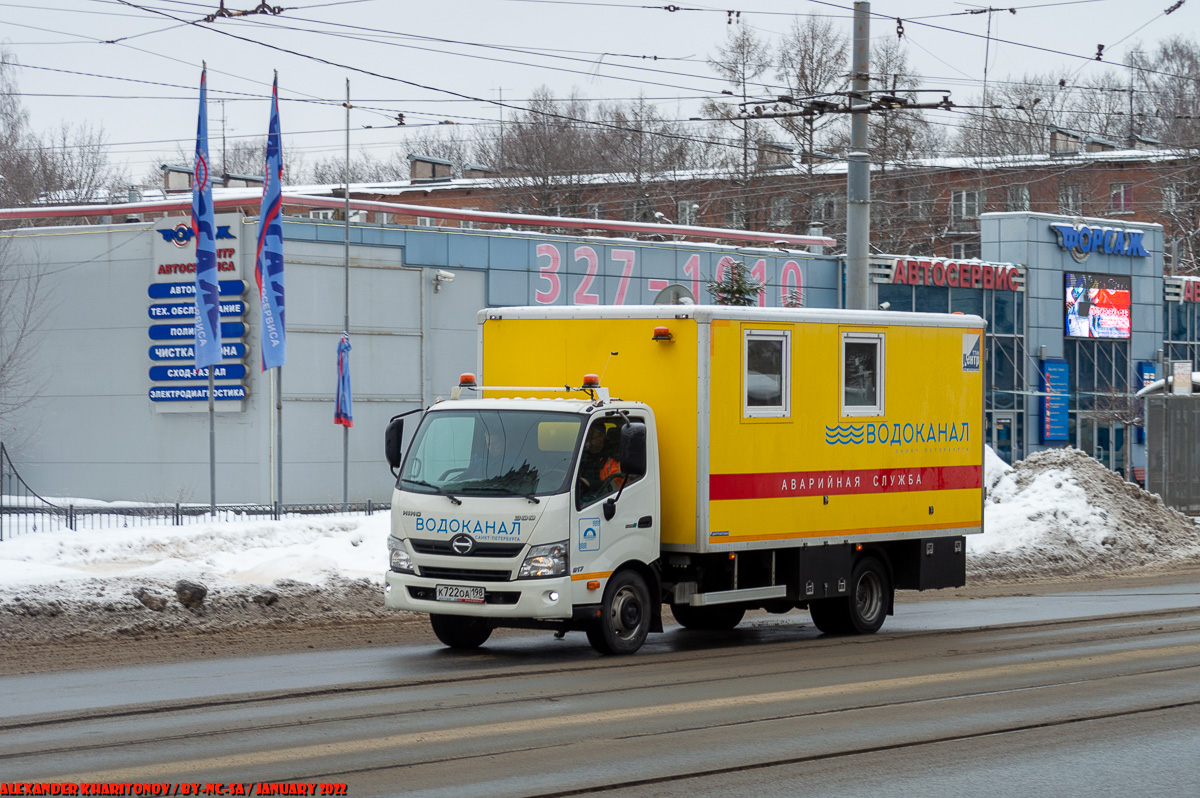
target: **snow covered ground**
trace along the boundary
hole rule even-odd
[[[38,639],[51,635],[147,631],[181,624],[206,626],[384,616],[379,590],[387,563],[385,541],[390,523],[386,512],[370,516],[336,515],[277,521],[250,521],[28,533],[0,542],[0,638]],[[1003,582],[1051,577],[1070,578],[1200,566],[1200,526],[1075,449],[1040,452],[1010,469],[988,449],[984,475],[989,497],[985,506],[985,533],[968,539],[968,581]],[[194,590],[176,590],[182,579],[208,590],[199,604]]]

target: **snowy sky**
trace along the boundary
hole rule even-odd
[[[136,180],[173,153],[192,151],[196,121],[196,89],[202,60],[209,64],[211,150],[217,151],[222,137],[261,137],[266,130],[271,73],[279,70],[286,150],[309,161],[341,155],[344,145],[346,80],[351,80],[351,146],[383,156],[404,137],[450,120],[456,133],[494,124],[501,112],[496,100],[519,106],[542,84],[561,96],[577,90],[589,99],[650,97],[669,118],[693,117],[701,98],[718,96],[722,86],[703,62],[731,30],[726,6],[641,4],[618,0],[440,0],[430,3],[400,3],[393,0],[297,0],[280,16],[259,15],[202,22],[219,4],[181,0],[18,0],[0,6],[4,46],[23,64],[18,76],[23,101],[39,131],[56,128],[62,121],[103,127],[118,159]],[[1167,17],[1168,0],[1150,4],[1123,0],[1029,0],[1010,12],[970,14],[977,6],[950,0],[874,0],[871,33],[875,39],[897,37],[896,17],[901,14],[910,60],[929,88],[948,89],[960,104],[979,91],[987,51],[990,81],[1037,70],[1080,81],[1126,59],[1130,46],[1200,29],[1200,1],[1190,0]],[[849,34],[851,1],[752,0],[735,19],[776,44],[797,14],[824,15]],[[228,0],[226,9],[254,9],[254,0]],[[407,116],[404,130],[391,125],[401,111]],[[1105,44],[1104,63],[1093,60],[1100,43]],[[952,125],[956,119],[942,114],[938,124]]]

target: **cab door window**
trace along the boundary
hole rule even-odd
[[[594,419],[585,436],[580,458],[580,465],[576,482],[576,508],[580,509],[616,493],[623,486],[641,478],[628,476],[621,471],[621,431],[628,421],[624,417],[617,415]]]

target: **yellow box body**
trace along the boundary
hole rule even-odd
[[[973,316],[856,311],[763,309],[702,306],[650,306],[582,308],[501,308],[481,312],[481,382],[486,386],[580,385],[586,373],[598,374],[614,398],[646,402],[655,413],[661,466],[662,548],[692,552],[964,534],[982,530],[983,368],[979,356],[968,365],[966,350],[973,335],[981,353],[985,321]],[[789,338],[787,414],[780,417],[748,417],[743,403],[746,390],[745,331],[787,331]],[[883,415],[842,415],[842,343],[846,333],[877,334],[883,341]],[[520,391],[488,392],[485,396],[553,396]],[[668,327],[670,340],[654,340],[655,327]]]

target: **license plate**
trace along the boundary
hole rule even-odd
[[[476,587],[452,585],[444,585],[438,584],[436,588],[436,600],[441,601],[475,603],[485,603],[485,589],[481,587]]]

